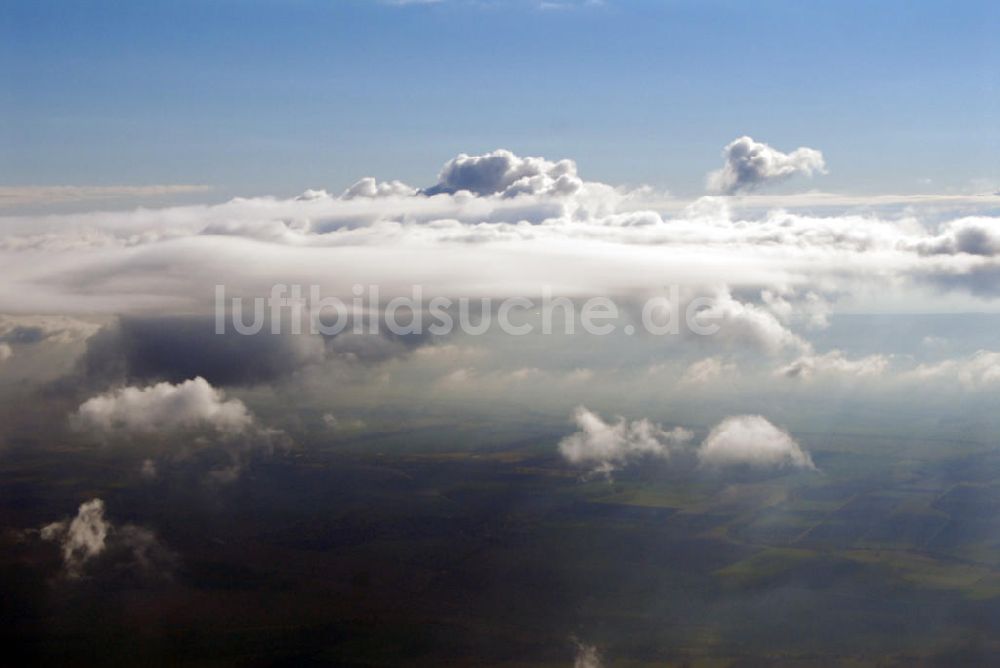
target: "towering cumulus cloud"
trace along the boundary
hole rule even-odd
[[[723,152],[725,163],[722,168],[709,174],[706,182],[710,190],[726,194],[732,194],[742,191],[751,190],[764,185],[782,181],[796,175],[811,176],[815,173],[825,173],[825,162],[821,152],[811,148],[801,147],[787,154],[777,150],[764,143],[755,141],[750,136],[742,136],[726,146]]]

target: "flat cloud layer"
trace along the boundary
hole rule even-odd
[[[700,303],[694,318],[720,325],[714,336],[665,337],[664,350],[684,361],[675,378],[687,390],[717,387],[739,377],[752,378],[749,367],[763,362],[767,382],[819,384],[835,379],[945,383],[963,373],[962,390],[989,387],[988,348],[975,360],[912,360],[891,348],[862,355],[813,343],[836,311],[993,309],[1000,289],[1000,220],[988,214],[1000,205],[1000,198],[917,204],[905,199],[898,209],[874,207],[821,214],[783,209],[770,198],[760,211],[739,205],[746,198],[710,197],[684,204],[642,188],[625,189],[581,178],[573,161],[518,156],[502,150],[479,156],[460,155],[443,166],[436,184],[422,191],[402,183],[365,177],[338,196],[316,189],[294,198],[239,198],[213,206],[189,206],[100,213],[0,217],[0,259],[6,275],[0,290],[0,310],[20,314],[0,318],[0,341],[9,378],[41,362],[37,344],[89,340],[81,365],[90,397],[124,385],[139,390],[164,381],[176,386],[201,375],[214,389],[296,382],[336,362],[337,370],[360,382],[357,365],[389,367],[428,342],[424,339],[369,336],[216,336],[212,330],[216,285],[225,286],[227,297],[265,297],[276,283],[315,285],[323,295],[351,300],[354,286],[378,286],[383,303],[420,285],[424,297],[540,297],[543,285],[572,298],[611,296],[632,317],[646,298],[664,296],[682,309]],[[809,152],[781,153],[755,141],[739,139],[728,153],[743,184],[821,168]],[[441,397],[452,391],[468,398],[473,382],[501,391],[531,372],[440,365],[416,370]],[[550,369],[540,359],[535,374],[560,386],[609,386],[607,373],[599,382],[577,383],[593,369]],[[99,314],[122,316],[95,336]],[[363,379],[377,393],[384,368]],[[81,317],[27,315],[39,312],[77,314]],[[579,395],[564,409],[591,399]]]
[[[580,179],[571,160],[554,162],[500,151],[481,156],[459,156],[445,165],[438,184],[422,192],[400,183],[363,179],[338,197],[312,190],[297,198],[238,198],[222,204],[69,215],[0,217],[0,258],[7,278],[0,288],[0,311],[20,313],[211,313],[215,285],[225,285],[232,296],[263,296],[277,282],[320,286],[324,294],[349,298],[354,284],[378,285],[385,298],[406,294],[419,283],[427,296],[536,296],[544,284],[560,295],[642,297],[667,285],[681,286],[688,295],[717,294],[719,309],[735,314],[750,328],[783,346],[794,342],[766,321],[809,308],[828,308],[846,300],[863,307],[877,285],[891,298],[912,303],[942,297],[942,290],[992,298],[1000,289],[1000,246],[995,238],[996,219],[985,215],[922,220],[911,215],[795,213],[777,208],[745,218],[734,213],[724,198],[706,198],[680,210],[643,189],[628,190]],[[754,142],[731,167],[725,191],[819,168],[819,160],[808,153],[781,154]],[[983,198],[983,206],[998,206],[998,198]]]

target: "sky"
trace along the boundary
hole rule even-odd
[[[994,35],[1000,10],[995,3],[855,2],[667,2],[608,0],[602,2],[298,0],[290,2],[41,2],[4,2],[0,15],[0,186],[211,186],[215,200],[232,195],[290,195],[311,187],[339,190],[365,175],[430,186],[438,166],[459,153],[481,154],[501,147],[523,155],[574,159],[590,178],[611,183],[647,184],[683,196],[698,196],[727,142],[745,133],[784,150],[813,145],[825,154],[830,174],[810,187],[841,193],[942,193],[991,191],[1000,185],[997,66],[1000,50]]]

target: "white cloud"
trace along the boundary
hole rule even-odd
[[[995,218],[977,217],[969,217],[943,223],[937,236],[917,241],[913,246],[921,255],[950,255],[963,254],[990,257],[1000,254],[1000,229]]]
[[[468,191],[480,196],[497,195],[504,197],[513,197],[519,195],[570,195],[580,190],[583,184],[577,175],[576,165],[571,159],[554,162],[535,157],[519,157],[509,151],[501,149],[481,156],[460,155],[446,163],[440,174],[438,183],[424,192],[429,195],[445,193],[452,194],[461,191]]]
[[[342,431],[354,431],[362,429],[365,427],[364,421],[354,418],[339,418],[331,413],[325,413],[322,417],[324,424],[329,430],[337,432]]]
[[[230,482],[236,479],[245,467],[247,457],[254,452],[271,453],[276,446],[288,446],[289,441],[283,432],[258,425],[254,417],[239,399],[226,399],[224,393],[200,377],[174,385],[166,382],[144,387],[124,387],[87,399],[69,419],[75,429],[107,442],[122,442],[141,445],[146,451],[166,449],[165,455],[182,459],[194,452],[216,448],[228,456],[228,464],[216,465],[208,476],[220,482]],[[142,473],[148,472],[144,462]]]
[[[64,564],[70,577],[79,577],[86,562],[102,553],[105,549],[105,542],[111,526],[104,517],[104,502],[99,499],[93,499],[80,505],[77,516],[70,521],[63,520],[44,526],[41,530],[41,537],[45,540],[57,542],[61,545]]]
[[[145,479],[150,480],[155,479],[158,475],[158,469],[154,460],[149,458],[143,460],[140,470],[140,475]]]
[[[137,569],[147,574],[160,576],[167,575],[174,557],[160,542],[154,533],[146,528],[130,524],[115,526],[105,516],[105,503],[100,499],[96,498],[81,504],[74,518],[51,523],[41,528],[39,534],[43,540],[58,543],[61,549],[65,573],[68,578],[75,579],[85,575],[90,565],[103,555],[108,555],[117,560],[115,566],[119,568]]]
[[[688,441],[693,437],[690,431],[678,427],[668,431],[647,419],[643,419],[630,422],[621,417],[611,423],[603,421],[600,416],[581,406],[574,412],[574,420],[579,430],[561,440],[558,447],[564,458],[571,463],[591,467],[595,470],[606,473],[619,468],[631,460],[645,456],[664,458],[669,457],[671,449]]]
[[[767,184],[783,181],[795,175],[811,176],[815,173],[825,173],[825,163],[821,152],[812,148],[801,147],[787,154],[779,151],[762,142],[758,142],[747,136],[742,136],[726,146],[723,152],[725,163],[721,169],[708,175],[707,183],[710,190],[726,194],[731,194],[745,190],[751,190]]]
[[[727,418],[714,427],[697,451],[699,462],[706,467],[747,466],[760,469],[779,468],[793,468],[816,469],[811,458],[787,432],[775,426],[761,416],[746,415]]]
[[[357,198],[376,198],[413,196],[417,193],[416,189],[398,181],[378,182],[374,177],[366,177],[361,179],[348,188],[340,197],[344,200],[351,200]]]
[[[685,209],[680,201],[651,199],[648,190],[627,191],[580,179],[572,162],[519,157],[502,150],[486,156],[460,156],[446,165],[437,195],[429,197],[400,184],[363,179],[340,198],[315,190],[296,198],[239,198],[217,205],[66,215],[0,217],[1,309],[18,312],[103,313],[210,313],[214,306],[210,285],[225,284],[231,295],[265,296],[276,281],[319,286],[324,295],[350,299],[351,284],[378,284],[384,298],[408,294],[414,283],[423,285],[425,296],[536,296],[546,284],[557,294],[639,299],[662,286],[680,285],[690,295],[715,295],[707,316],[719,315],[728,326],[713,340],[775,352],[804,348],[797,315],[811,314],[806,329],[845,299],[862,312],[870,300],[948,301],[938,287],[990,297],[1000,295],[1000,256],[989,255],[994,242],[973,235],[1000,226],[992,216],[943,220],[936,228],[915,218],[840,213],[804,215],[778,209],[743,217],[714,197]],[[980,205],[963,200],[954,207],[995,208],[1000,198],[979,198]],[[476,192],[446,193],[464,186]]]
[[[718,327],[717,331],[708,338],[709,341],[741,345],[749,345],[770,354],[776,354],[786,349],[800,350],[808,349],[808,343],[785,326],[766,304],[760,305],[736,300],[727,289],[720,289],[710,297],[704,298],[704,308],[697,310],[693,320],[701,327]]]
[[[10,345],[6,343],[0,343],[0,363],[1,363],[9,359],[13,356],[13,351]]]
[[[708,383],[720,378],[729,378],[738,372],[737,365],[717,357],[708,357],[693,363],[685,370],[680,379],[681,384],[698,385]]]
[[[213,387],[201,377],[175,385],[165,382],[146,387],[124,387],[89,399],[80,406],[74,417],[75,427],[107,433],[141,434],[208,429],[225,434],[235,434],[253,427],[254,420],[244,404],[236,399],[226,400],[223,392]]]
[[[833,350],[823,354],[807,354],[799,357],[790,363],[778,369],[776,375],[797,379],[809,379],[819,375],[837,375],[863,378],[880,376],[888,369],[889,359],[884,355],[872,355],[850,360],[841,350]]]
[[[577,653],[574,662],[574,668],[601,668],[604,664],[598,651],[596,646],[586,644],[581,642],[577,642]]]
[[[919,365],[904,376],[904,379],[921,383],[935,382],[940,383],[956,382],[965,390],[976,390],[995,389],[1000,383],[1000,352],[980,350],[965,358],[943,360],[939,362]]]

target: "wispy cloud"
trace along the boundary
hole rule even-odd
[[[41,204],[53,204],[92,201],[165,197],[187,194],[208,192],[212,190],[212,186],[179,184],[175,185],[121,186],[81,186],[71,185],[49,186],[0,186],[0,208],[7,207]]]

